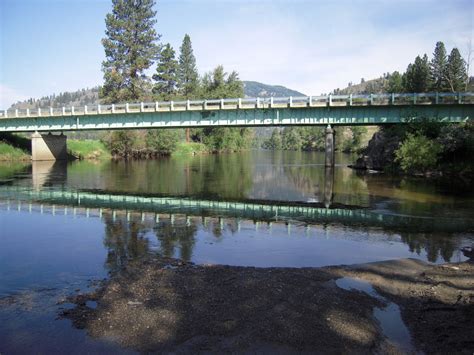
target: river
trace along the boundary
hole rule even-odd
[[[33,164],[0,164],[0,352],[56,352],[77,351],[109,352],[117,350],[113,343],[89,338],[84,331],[73,328],[68,320],[56,319],[60,309],[69,305],[58,302],[73,292],[86,292],[94,287],[94,281],[106,278],[109,272],[119,269],[130,260],[142,258],[150,253],[202,264],[220,264],[263,267],[275,266],[294,267],[310,267],[371,262],[409,257],[435,263],[466,260],[459,248],[474,243],[474,187],[454,179],[439,180],[357,172],[346,167],[355,157],[339,153],[334,169],[324,169],[324,153],[251,151],[242,153],[180,157],[143,161],[79,161],[67,163],[37,162]]]

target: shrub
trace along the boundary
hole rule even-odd
[[[424,172],[435,167],[438,162],[438,156],[442,150],[441,146],[435,141],[430,139],[423,135],[416,135],[409,133],[399,148],[395,151],[396,161],[400,163],[401,168],[406,172]]]

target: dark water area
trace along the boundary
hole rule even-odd
[[[474,244],[474,186],[452,179],[447,181],[363,173],[346,168],[354,157],[338,154],[334,169],[324,169],[324,155],[320,153],[251,151],[237,154],[185,157],[143,161],[120,161],[56,163],[50,162],[0,165],[0,353],[51,352],[110,352],[120,350],[113,343],[89,338],[83,330],[74,329],[68,320],[56,319],[60,308],[69,307],[60,301],[72,293],[85,292],[94,287],[94,281],[106,278],[111,271],[118,270],[129,261],[143,258],[150,254],[177,258],[201,264],[220,264],[265,267],[312,267],[370,262],[409,257],[436,263],[466,260],[459,248]]]

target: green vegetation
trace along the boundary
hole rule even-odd
[[[146,138],[146,146],[161,155],[169,155],[176,150],[180,134],[180,131],[173,129],[162,129],[158,130],[148,130]]]
[[[174,50],[169,43],[161,48],[157,42],[160,37],[153,28],[155,22],[154,0],[132,1],[113,0],[113,10],[106,18],[106,36],[103,40],[106,58],[103,63],[104,85],[100,92],[101,99],[107,103],[117,103],[129,101],[170,100],[197,98],[216,99],[243,96],[243,84],[235,71],[227,75],[222,65],[200,78],[196,69],[196,63],[189,35],[185,35],[180,50],[179,60],[176,59]],[[179,142],[184,135],[178,130],[161,130],[111,132],[101,139],[114,156],[142,158],[163,155],[170,155],[177,149]],[[230,128],[187,130],[186,138],[206,145],[209,151],[235,151],[247,148],[251,143],[250,129]],[[146,79],[143,72],[152,66],[157,57],[158,60],[152,86]]]
[[[262,147],[265,149],[284,150],[325,151],[325,127],[315,126],[317,127],[287,127],[282,130],[278,128],[274,129],[270,138],[263,142]],[[336,128],[336,150],[346,152],[355,152],[362,148],[363,137],[367,132],[367,127],[347,127],[345,128]]]
[[[400,73],[396,71],[392,73],[385,73],[379,78],[366,81],[362,79],[360,84],[349,83],[347,88],[341,89],[334,89],[333,94],[370,94],[393,93],[454,92],[474,90],[474,78],[468,76],[468,64],[462,57],[458,49],[453,47],[448,57],[444,42],[437,42],[434,51],[431,61],[426,54],[415,58],[414,63],[410,63],[404,73]]]
[[[161,100],[165,100],[167,101],[173,99],[175,93],[177,89],[177,80],[178,63],[175,57],[175,52],[169,43],[167,43],[161,53],[160,58],[157,65],[156,72],[153,76],[153,80],[157,82],[156,83],[151,91]]]
[[[192,98],[198,92],[199,84],[199,77],[196,65],[196,60],[194,55],[191,41],[190,37],[187,33],[184,37],[180,51],[178,71],[178,81],[181,93],[184,98]]]
[[[30,155],[25,151],[19,148],[14,147],[8,143],[0,141],[0,161],[18,161],[22,160],[25,161],[30,160]]]
[[[187,156],[201,154],[208,153],[209,151],[206,145],[203,144],[198,142],[179,142],[176,147],[176,148],[172,154],[172,156]]]
[[[31,145],[29,139],[24,136],[19,134],[7,133],[2,133],[0,136],[0,161],[26,161],[31,159],[30,153]]]
[[[154,29],[156,11],[153,10],[155,0],[112,0],[113,8],[112,13],[106,14],[106,37],[102,41],[105,51],[106,59],[102,64],[102,69],[104,73],[104,84],[100,91],[100,98],[107,103],[117,103],[129,101],[141,101],[147,94],[147,81],[144,75],[144,71],[151,67],[159,52],[158,41],[160,37]]]
[[[406,172],[425,172],[435,167],[438,160],[438,156],[442,149],[440,145],[435,141],[430,139],[423,135],[416,135],[409,133],[399,148],[395,153],[396,157],[395,160],[400,163],[400,167]]]
[[[399,126],[382,126],[380,131],[383,142],[374,141],[373,146],[364,151],[364,155],[371,154],[374,159],[380,151],[384,151],[385,169],[390,170],[401,170],[408,173],[423,173],[431,171],[439,171],[467,175],[474,175],[474,163],[472,159],[474,152],[474,129],[472,123],[460,124],[443,124],[424,120],[420,122],[412,122],[407,125]],[[468,66],[457,48],[453,48],[448,56],[443,42],[437,42],[431,60],[425,55],[416,57],[414,63],[409,64],[405,73],[401,74],[397,72],[384,74],[383,78],[377,81],[373,81],[372,87],[365,85],[366,93],[441,92],[457,92],[472,89],[473,80],[468,78]],[[355,93],[352,85],[348,93]],[[390,152],[386,153],[388,145]],[[340,93],[346,93],[343,89]]]
[[[79,159],[99,159],[110,158],[110,154],[107,149],[103,142],[96,140],[92,140],[88,139],[84,140],[80,140],[68,139],[67,144],[69,154]]]

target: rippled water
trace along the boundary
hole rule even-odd
[[[77,350],[106,351],[116,350],[112,345],[90,339],[81,331],[73,330],[67,320],[55,320],[58,309],[57,300],[76,290],[88,290],[89,281],[106,277],[108,272],[121,267],[131,259],[138,259],[150,253],[180,258],[198,263],[218,263],[234,265],[299,267],[358,263],[408,257],[437,262],[465,260],[459,250],[461,246],[474,243],[474,188],[454,180],[448,182],[373,174],[360,174],[346,167],[352,157],[339,155],[335,169],[324,169],[324,155],[319,153],[257,151],[238,154],[187,157],[145,161],[49,163],[0,165],[0,301],[0,352],[15,349],[49,352],[68,350],[70,344],[83,344]]]

